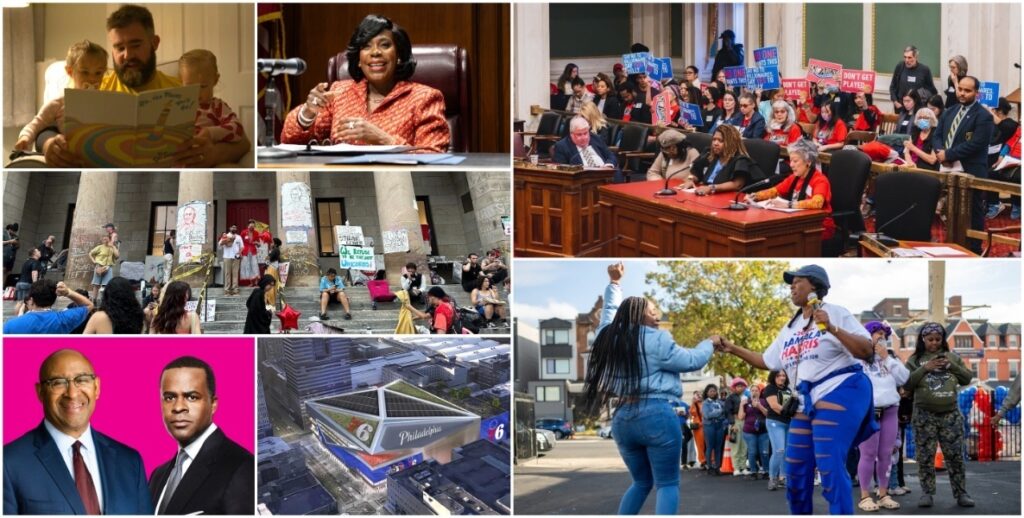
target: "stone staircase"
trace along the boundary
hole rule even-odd
[[[350,302],[352,320],[345,320],[343,307],[338,303],[330,304],[327,311],[329,318],[324,324],[329,327],[323,333],[366,334],[393,334],[397,323],[400,307],[397,301],[388,303],[377,303],[375,310],[366,286],[352,286],[345,289]],[[229,297],[223,295],[223,288],[208,288],[208,298],[216,300],[215,321],[202,323],[203,334],[242,334],[247,312],[245,304],[253,288],[241,287],[239,296]],[[286,302],[301,314],[298,330],[291,330],[291,333],[320,333],[316,324],[319,320],[319,291],[316,287],[300,288],[286,288]],[[450,289],[461,307],[469,306],[469,294],[463,292],[458,285],[445,286]],[[506,323],[501,327],[481,328],[481,334],[510,334],[510,327]],[[5,301],[3,303],[3,316],[5,320],[14,317],[16,301]],[[280,321],[275,315],[272,319],[271,332],[277,334],[280,329]],[[61,297],[55,305],[55,309],[63,309],[69,300]],[[200,289],[193,289],[193,300],[198,298]],[[416,325],[425,325],[426,321],[416,321]],[[393,286],[392,292],[401,288]]]

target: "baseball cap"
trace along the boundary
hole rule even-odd
[[[797,270],[784,272],[784,281],[788,284],[792,284],[794,277],[800,277],[812,279],[817,281],[826,288],[830,288],[830,285],[827,273],[821,266],[812,264],[803,266]]]

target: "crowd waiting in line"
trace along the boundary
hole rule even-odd
[[[795,173],[792,156],[799,153],[817,174],[817,153],[853,148],[865,152],[873,161],[937,171],[959,171],[978,177],[1020,183],[1020,109],[1013,119],[1011,103],[1003,96],[992,109],[978,103],[980,80],[968,74],[967,58],[959,55],[950,58],[947,86],[941,94],[936,90],[929,67],[917,61],[918,49],[909,45],[894,71],[888,94],[896,112],[884,115],[874,103],[872,94],[841,92],[838,86],[811,83],[811,91],[797,99],[787,100],[784,90],[754,90],[729,85],[717,61],[711,82],[701,83],[697,66],[688,66],[683,80],[670,79],[660,83],[643,74],[626,75],[621,63],[613,65],[613,79],[603,72],[595,75],[588,91],[576,65],[570,62],[556,84],[552,85],[553,104],[568,96],[566,110],[578,114],[569,121],[567,135],[551,149],[552,162],[616,169],[615,182],[623,181],[622,167],[646,168],[638,178],[659,179],[691,167],[690,181],[711,192],[735,191],[762,177]],[[653,164],[621,164],[612,150],[621,143],[623,132],[613,132],[609,120],[658,126],[659,137],[650,136],[647,148],[658,153]],[[774,170],[762,171],[758,165],[737,172],[728,167],[735,157],[749,156],[740,139],[770,141],[789,151],[790,159],[782,158]],[[1020,196],[1011,196],[1009,205],[1001,203],[997,193],[973,192],[971,228],[982,231],[985,218],[992,219],[1010,207],[1010,219],[1020,220]],[[790,197],[792,204],[829,210],[830,188],[826,175],[809,174],[804,185],[814,185],[814,193],[806,203],[804,189],[777,188],[777,194]],[[691,131],[712,134],[711,148],[702,157],[694,152],[695,144],[685,136]],[[679,103],[700,104],[702,124],[694,127],[684,117]],[[871,136],[855,143],[847,138],[854,132],[867,132]],[[725,48],[733,49],[731,30],[722,33]],[[896,118],[892,127],[881,132],[886,115]],[[865,194],[863,212],[870,215],[872,199]],[[643,52],[647,48],[636,43],[630,51]],[[762,200],[768,193],[757,193],[754,197]],[[836,249],[825,245],[825,255]]]

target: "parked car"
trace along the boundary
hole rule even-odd
[[[550,451],[552,450],[555,444],[556,440],[555,434],[549,430],[537,429],[533,429],[535,437],[538,453]]]
[[[554,433],[556,439],[560,440],[574,435],[574,431],[571,424],[563,419],[557,418],[545,418],[536,420],[535,427],[539,429],[548,430]]]
[[[599,429],[598,434],[599,437],[607,439],[613,439],[611,424],[603,426]]]

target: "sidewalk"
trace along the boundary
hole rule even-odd
[[[574,447],[567,448],[560,442],[549,457],[518,465],[515,470],[514,489],[514,513],[519,514],[615,514],[622,493],[630,486],[630,479],[612,444],[609,453],[615,453],[614,460],[606,455],[593,455],[589,458],[560,458],[557,454],[560,447],[563,454]],[[896,498],[903,507],[899,510],[856,514],[1003,515],[1021,515],[1021,469],[1019,460],[990,463],[967,462],[967,488],[978,504],[973,508],[962,508],[957,506],[952,496],[946,471],[938,472],[934,507],[919,509],[916,504],[921,492],[914,463],[907,463],[907,483],[913,493]],[[710,477],[700,471],[681,471],[680,515],[720,514],[741,515],[789,515],[784,489],[770,493],[766,481],[748,481],[733,477]],[[818,487],[814,513],[828,515],[828,506]],[[653,492],[640,513],[652,514],[654,510]],[[859,488],[854,488],[855,501],[859,496]]]

